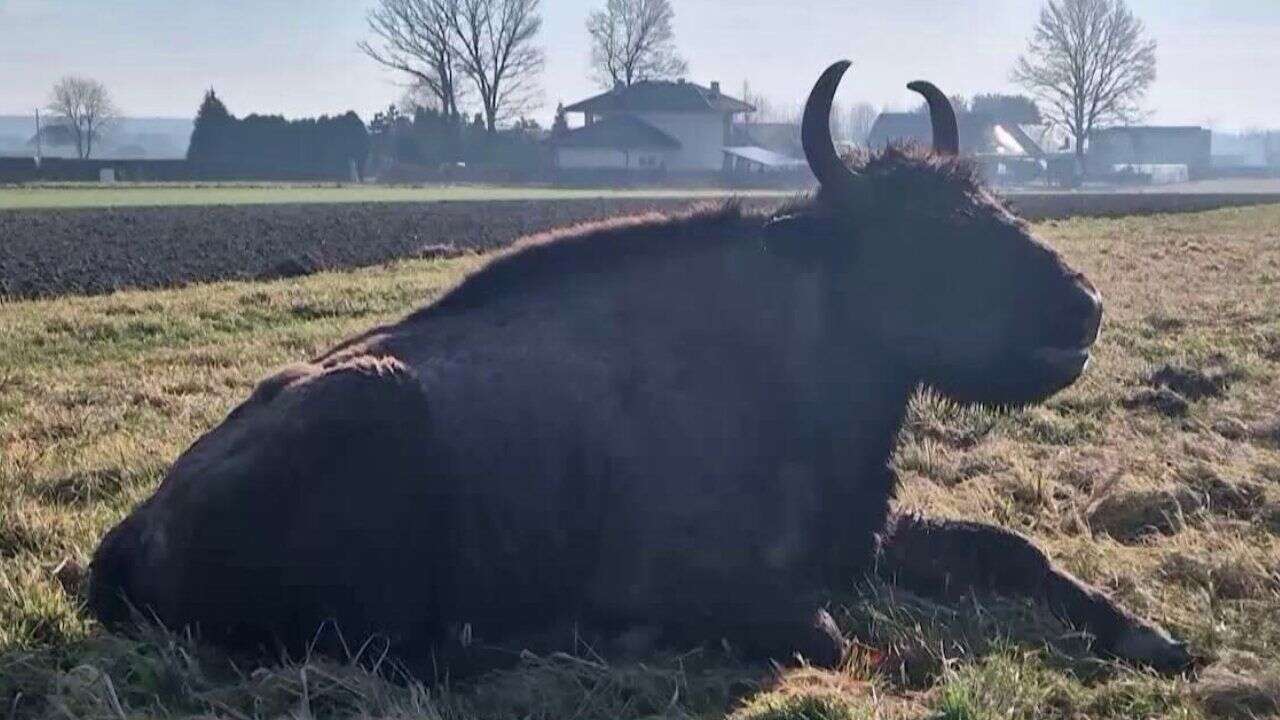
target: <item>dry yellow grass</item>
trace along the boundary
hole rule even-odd
[[[478,263],[477,258],[417,262],[285,282],[217,284],[170,291],[0,304],[0,712],[23,717],[521,717],[553,718],[734,717],[742,720],[945,717],[1264,717],[1280,707],[1280,206],[1180,216],[1056,222],[1037,228],[1103,289],[1108,324],[1093,368],[1078,385],[1042,407],[1011,413],[958,407],[926,393],[917,398],[895,462],[904,478],[903,504],[929,513],[997,522],[1030,534],[1068,568],[1183,636],[1215,661],[1197,678],[1161,678],[1091,659],[1078,635],[1026,604],[989,599],[942,607],[872,584],[833,599],[839,620],[868,646],[842,673],[807,670],[776,676],[766,668],[727,667],[695,654],[616,668],[593,656],[537,658],[471,688],[429,689],[350,662],[294,660],[256,669],[236,666],[191,639],[157,631],[129,639],[106,635],[80,611],[81,571],[102,531],[146,495],[178,452],[214,423],[272,367],[316,353],[342,337],[425,302]]]

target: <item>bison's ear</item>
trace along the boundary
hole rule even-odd
[[[839,238],[831,221],[825,218],[809,214],[786,214],[773,217],[765,226],[765,247],[770,254],[807,265],[830,262],[836,255],[847,255],[852,249],[847,238]]]

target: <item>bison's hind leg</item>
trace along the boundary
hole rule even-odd
[[[834,668],[842,662],[850,644],[829,613],[815,604],[788,603],[768,607],[759,606],[721,609],[709,615],[691,613],[686,619],[667,620],[660,629],[657,642],[660,646],[678,650],[709,645],[727,648],[733,656],[746,661],[770,661],[782,664],[792,664],[798,659],[815,667]]]
[[[1183,643],[1173,640],[1162,628],[1125,610],[1100,591],[1054,565],[1048,557],[1027,538],[1008,530],[983,523],[930,519],[915,515],[901,515],[894,517],[882,539],[877,570],[884,579],[925,597],[955,598],[970,593],[990,593],[1015,597],[1028,597],[1047,605],[1059,618],[1095,636],[1097,648],[1107,654],[1169,673],[1188,668],[1194,661]]]
[[[133,567],[139,546],[137,522],[124,522],[111,530],[103,539],[90,564],[88,608],[106,626],[119,626],[131,620],[131,610],[128,598],[133,594],[132,585]]]

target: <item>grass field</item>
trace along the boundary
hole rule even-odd
[[[693,198],[726,196],[729,190],[652,189],[619,190],[599,189],[574,189],[469,185],[398,186],[319,184],[106,184],[65,184],[0,186],[0,210],[11,209],[226,205],[299,203],[421,202],[446,201],[545,200],[607,198]],[[733,192],[737,195],[785,196],[791,194],[765,191]]]
[[[936,514],[997,522],[1031,535],[1071,571],[1106,588],[1131,608],[1166,625],[1213,661],[1195,677],[1163,678],[1091,658],[1078,635],[1031,606],[989,598],[938,606],[874,584],[832,598],[838,620],[863,643],[842,672],[788,671],[728,665],[703,652],[657,659],[643,665],[612,666],[590,654],[536,658],[472,687],[431,688],[382,678],[357,663],[299,659],[258,667],[232,662],[187,637],[155,631],[134,639],[104,634],[82,613],[83,569],[102,531],[151,491],[169,461],[241,399],[271,367],[314,354],[348,334],[405,312],[447,288],[482,259],[414,260],[372,269],[267,283],[238,283],[0,305],[0,712],[19,717],[106,718],[163,717],[584,718],[723,717],[745,720],[850,720],[854,718],[1010,718],[1267,717],[1280,709],[1280,206],[1189,215],[1044,223],[1037,228],[1093,279],[1107,298],[1107,324],[1094,367],[1078,385],[1041,407],[1010,413],[957,407],[925,393],[917,398],[894,463],[905,480],[902,504]]]

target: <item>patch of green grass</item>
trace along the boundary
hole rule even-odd
[[[942,697],[937,706],[935,720],[981,720],[982,716],[977,704],[972,695],[972,688],[962,685],[949,685],[944,689]]]
[[[1132,673],[1120,673],[1105,683],[1085,686],[1068,675],[1048,667],[1034,654],[1006,650],[994,653],[975,662],[959,666],[946,680],[935,709],[939,720],[993,720],[997,718],[1015,720],[1046,720],[1082,717],[1127,720],[1134,718],[1190,718],[1199,716],[1199,710],[1189,707],[1182,701],[1177,685],[1150,676]]]
[[[566,188],[443,184],[414,186],[340,184],[128,184],[102,185],[87,183],[75,184],[0,186],[0,210],[107,207],[231,205],[300,203],[460,202],[593,199],[598,198],[712,198],[730,196],[789,197],[792,193],[769,191],[732,191],[717,189],[570,189]]]
[[[814,695],[802,694],[790,696],[764,695],[734,714],[734,720],[868,720],[873,717],[872,711],[861,703],[855,703],[836,695]]]

